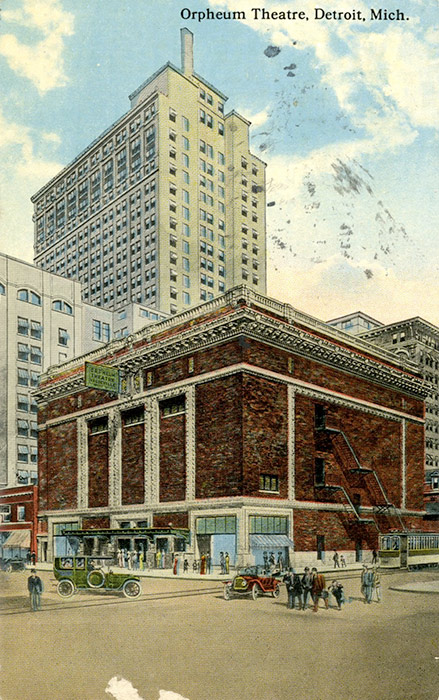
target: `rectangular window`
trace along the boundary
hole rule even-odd
[[[200,517],[196,519],[196,530],[197,534],[236,534],[236,516],[212,516],[210,517]]]
[[[288,518],[281,516],[249,516],[249,528],[250,534],[288,534]]]
[[[64,346],[68,346],[69,336],[69,335],[66,329],[59,328],[58,331],[58,344]]]
[[[189,150],[189,141],[187,137],[183,136],[182,139],[182,143],[183,147],[185,150]]]
[[[17,446],[17,456],[18,462],[23,463],[28,463],[29,461],[29,448],[27,445],[19,444]]]
[[[23,386],[28,386],[29,384],[29,374],[28,370],[18,368],[18,375],[17,382],[18,380],[18,385]]]
[[[190,294],[186,292],[183,292],[183,303],[186,305],[190,305]]]
[[[325,460],[321,458],[315,458],[315,468],[314,472],[315,476],[315,486],[324,486],[325,482]]]
[[[179,396],[168,399],[160,402],[160,413],[162,417],[165,417],[185,412],[186,408],[185,395],[179,395]]]
[[[186,220],[189,220],[190,218],[190,213],[188,208],[183,206],[182,208],[183,216]]]
[[[25,521],[25,506],[23,506],[19,505],[18,507],[17,505],[17,520],[23,522],[21,521]]]
[[[31,321],[31,337],[35,339],[39,339],[39,341],[42,337],[42,326],[41,322]]]
[[[17,322],[17,333],[21,335],[27,336],[29,332],[29,320],[21,317],[18,317]]]
[[[27,361],[29,357],[29,351],[30,353],[29,346],[26,344],[22,343],[18,343],[17,355],[19,360],[23,361]]]
[[[261,474],[259,478],[259,490],[267,492],[279,492],[279,480],[278,476],[263,474]]]
[[[184,131],[188,132],[189,130],[189,120],[184,116],[182,116],[182,127]]]
[[[98,320],[93,320],[92,323],[92,336],[93,340],[100,341],[102,337],[101,324],[102,323]]]
[[[29,424],[27,420],[19,419],[17,421],[17,434],[20,436],[24,437],[28,437],[29,435]]]
[[[17,408],[19,411],[28,412],[29,410],[29,399],[27,395],[21,394],[17,394]]]
[[[122,413],[122,422],[123,426],[127,426],[144,423],[144,408],[145,407],[141,406]]]
[[[108,431],[108,417],[101,417],[103,418],[98,418],[94,420],[89,421],[88,426],[88,430],[89,434],[103,433]]]

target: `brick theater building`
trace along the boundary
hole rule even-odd
[[[107,554],[122,546],[144,551],[152,563],[158,550],[167,567],[175,551],[185,550],[189,560],[210,553],[216,566],[221,552],[228,551],[232,564],[262,563],[265,551],[298,566],[322,560],[336,549],[352,562],[378,546],[378,533],[424,527],[423,512],[425,387],[413,364],[367,342],[349,335],[290,307],[238,286],[217,299],[147,327],[128,337],[45,373],[37,393],[39,407],[39,548],[48,558],[78,546],[85,552]],[[119,368],[125,393],[112,394],[84,386],[84,360]]]

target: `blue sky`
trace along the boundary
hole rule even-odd
[[[439,8],[437,0],[403,0],[385,3],[388,9],[399,7],[410,19],[403,21],[369,21],[370,2],[350,3],[368,19],[364,22],[312,20],[315,3],[297,0],[262,3],[267,10],[305,10],[310,21],[251,20],[254,0],[208,0],[178,3],[174,0],[34,0],[4,0],[0,26],[0,76],[3,94],[0,115],[0,217],[3,252],[32,261],[33,228],[30,196],[129,108],[128,94],[168,60],[180,66],[179,28],[186,25],[195,34],[195,70],[229,96],[228,109],[237,109],[252,121],[252,149],[267,162],[268,293],[323,319],[360,309],[386,322],[418,314],[439,325],[439,249],[436,243],[439,217],[438,178],[438,140]],[[244,20],[181,20],[180,11],[185,6],[196,12],[238,10],[246,13]],[[328,10],[344,10],[348,7],[340,0],[334,0]]]

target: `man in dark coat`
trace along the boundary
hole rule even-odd
[[[41,595],[43,588],[42,582],[40,578],[37,574],[35,569],[32,568],[31,575],[28,579],[28,589],[30,596],[31,610],[36,611],[41,610]]]
[[[301,580],[299,575],[295,573],[293,568],[290,568],[287,574],[283,578],[287,588],[288,598],[287,607],[294,610],[295,606],[296,597],[298,600],[298,609],[301,610],[303,609],[302,591],[302,587]]]

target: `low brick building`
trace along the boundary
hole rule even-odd
[[[216,565],[222,552],[228,551],[232,564],[261,563],[266,551],[301,566],[329,556],[335,548],[350,562],[377,547],[379,532],[423,527],[424,437],[424,385],[413,364],[365,341],[348,335],[290,307],[239,286],[219,298],[154,325],[45,374],[37,393],[39,408],[39,546],[47,548],[49,558],[73,544],[65,530],[79,530],[78,539],[93,552],[107,553],[120,547],[164,554],[168,566],[175,550],[185,549],[189,560],[209,553]],[[120,368],[124,393],[116,395],[84,387],[84,360]],[[188,530],[188,538],[177,538],[173,529]],[[156,537],[147,536],[146,528],[162,528]]]
[[[33,554],[37,553],[37,488],[34,484],[26,486],[16,486],[0,490],[0,556],[5,559],[20,559],[30,561],[34,560]]]

